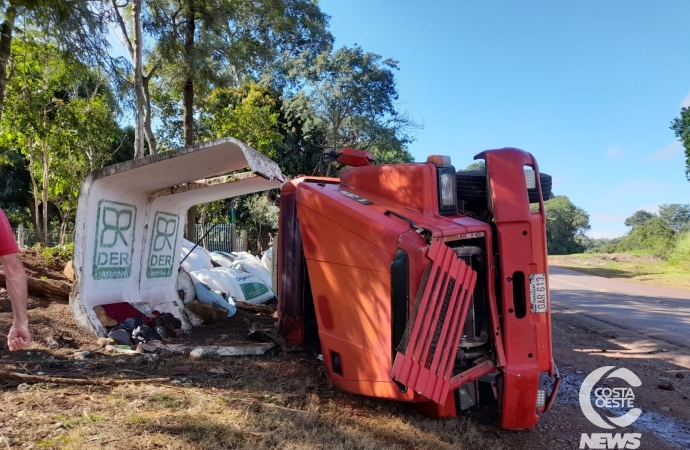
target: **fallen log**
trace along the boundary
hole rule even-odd
[[[235,305],[238,309],[250,312],[272,314],[276,312],[276,308],[271,306],[263,305],[256,305],[252,304],[239,300],[235,300]]]
[[[31,295],[46,297],[63,300],[68,300],[72,287],[68,283],[56,280],[43,280],[27,276],[27,285],[30,296]],[[0,272],[0,286],[6,287],[6,280],[4,272]]]
[[[59,384],[82,385],[92,385],[96,384],[103,385],[119,385],[131,383],[162,383],[169,382],[171,378],[152,378],[136,379],[114,380],[98,380],[92,379],[70,378],[55,377],[34,375],[23,374],[12,372],[0,371],[0,379],[17,380],[29,383],[48,383]]]

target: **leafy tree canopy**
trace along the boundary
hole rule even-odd
[[[635,227],[621,240],[617,247],[618,251],[644,250],[661,255],[673,247],[675,233],[661,217],[654,217]]]
[[[690,109],[683,107],[680,112],[680,116],[674,119],[671,123],[671,128],[675,133],[676,136],[684,146],[686,158],[686,169],[685,171],[686,177],[690,182]]]
[[[485,170],[485,166],[484,161],[479,160],[481,161],[476,161],[468,165],[465,170],[472,171],[481,171]]]
[[[203,122],[215,138],[229,136],[234,137],[246,143],[250,146],[270,157],[276,157],[276,148],[282,140],[279,121],[280,111],[277,99],[278,95],[267,88],[254,83],[247,83],[238,88],[215,89],[210,95],[208,101],[208,114]]]
[[[408,116],[399,112],[396,107],[398,95],[393,71],[398,70],[398,62],[392,59],[383,59],[380,55],[364,52],[360,46],[344,47],[334,52],[328,51],[318,56],[313,64],[309,61],[301,61],[295,70],[306,78],[305,89],[288,100],[286,107],[288,118],[300,120],[307,137],[319,135],[322,139],[321,146],[338,148],[353,147],[370,151],[379,162],[412,161],[412,157],[405,147],[412,139],[412,133],[419,127]]]
[[[631,216],[626,219],[624,223],[627,226],[634,228],[639,225],[643,225],[646,221],[659,216],[644,210],[638,210]]]
[[[589,216],[583,209],[576,206],[570,201],[568,197],[560,195],[552,198],[544,203],[547,219],[546,229],[548,253],[556,255],[578,253],[583,252],[585,248],[582,242],[577,237],[583,234],[590,229]]]
[[[659,216],[665,221],[668,226],[676,232],[690,231],[690,204],[663,204],[659,206]]]

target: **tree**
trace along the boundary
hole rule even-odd
[[[668,226],[676,232],[690,231],[690,204],[663,204],[659,206],[659,215],[665,222]]]
[[[483,171],[485,170],[485,166],[484,161],[475,161],[467,166],[465,170],[470,171]]]
[[[301,119],[306,134],[323,132],[324,141],[320,145],[337,149],[352,147],[368,150],[382,162],[401,162],[414,160],[404,146],[412,140],[411,133],[419,127],[408,117],[397,111],[395,103],[398,97],[393,71],[398,69],[398,62],[392,59],[384,59],[379,55],[364,52],[360,46],[352,48],[343,47],[335,52],[324,52],[313,62],[304,60],[297,71],[305,76],[306,84],[303,91],[293,96],[287,104],[288,119]]]
[[[667,224],[661,217],[653,217],[642,224],[634,227],[627,236],[625,236],[617,246],[618,251],[625,251],[644,250],[659,255],[663,255],[673,248],[675,232]]]
[[[265,193],[249,195],[245,200],[244,204],[247,209],[257,236],[257,251],[263,251],[261,242],[264,231],[275,230],[278,228],[279,208],[269,202]]]
[[[151,98],[149,86],[150,81],[159,67],[160,60],[151,65],[147,75],[144,75],[144,37],[142,25],[144,0],[132,0],[130,9],[127,2],[120,6],[116,0],[111,0],[112,8],[118,25],[123,36],[126,47],[133,62],[133,83],[135,102],[135,117],[136,121],[135,134],[135,158],[140,158],[144,156],[144,135],[147,142],[150,154],[157,154],[157,144],[152,129]],[[128,13],[124,16],[132,19],[129,27],[123,18],[122,10]]]
[[[216,89],[211,93],[207,102],[208,112],[202,120],[202,126],[206,127],[213,138],[232,136],[246,143],[253,148],[272,158],[276,157],[276,148],[282,141],[283,137],[280,131],[281,125],[279,121],[280,111],[277,98],[278,94],[263,86],[251,82],[235,88]]]
[[[547,221],[546,229],[548,254],[557,255],[579,253],[585,250],[584,245],[576,239],[578,235],[583,234],[590,229],[589,218],[588,214],[582,209],[576,206],[565,196],[555,196],[544,203]]]
[[[631,227],[634,229],[635,227],[643,224],[647,221],[653,218],[658,217],[657,215],[644,210],[637,210],[633,215],[629,217],[625,220],[624,225]]]
[[[690,109],[686,107],[683,107],[680,112],[680,116],[674,119],[671,123],[671,128],[675,133],[676,136],[685,148],[686,162],[686,169],[685,171],[686,177],[690,182]]]
[[[45,244],[48,236],[49,203],[55,205],[61,217],[63,235],[75,210],[79,186],[87,171],[102,167],[108,161],[112,137],[118,132],[108,97],[107,82],[102,74],[87,67],[64,54],[51,43],[38,36],[27,41],[14,41],[13,50],[15,63],[14,74],[7,84],[6,111],[0,123],[0,139],[2,145],[22,152],[27,159],[34,200],[34,217],[40,241]]]
[[[327,16],[320,11],[318,4],[310,0],[292,0],[249,2],[238,0],[150,0],[151,20],[149,30],[156,39],[155,51],[160,55],[164,66],[159,75],[160,82],[173,86],[181,93],[182,113],[183,145],[193,145],[195,138],[195,98],[199,93],[203,99],[205,90],[230,85],[238,86],[241,78],[247,74],[259,78],[262,74],[258,67],[270,72],[277,62],[307,54],[315,54],[332,41],[330,34],[326,32]],[[187,236],[192,236],[195,219],[195,208],[190,208],[187,217]],[[179,109],[173,107],[168,109],[174,111]]]
[[[20,222],[26,226],[32,226],[33,221],[32,216],[33,207],[32,209],[31,183],[27,163],[21,152],[14,150],[2,150],[0,157],[1,162],[0,165],[0,208],[3,209],[12,225],[17,226]]]
[[[6,86],[10,75],[9,67],[11,60],[12,43],[17,21],[26,26],[22,31],[25,35],[32,30],[39,30],[45,35],[53,36],[58,47],[65,52],[84,62],[102,59],[104,56],[103,52],[107,47],[105,36],[106,24],[104,11],[99,2],[88,0],[0,0],[0,14],[2,18],[0,25],[0,117],[3,113]]]

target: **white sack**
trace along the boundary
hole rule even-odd
[[[261,279],[262,282],[268,286],[272,286],[271,273],[263,267],[259,259],[254,257],[252,258],[236,259],[230,267],[232,269],[234,269],[249,273],[254,275]]]
[[[261,259],[261,265],[267,270],[272,273],[273,271],[273,248],[269,248],[263,255]]]
[[[201,270],[191,273],[192,277],[214,289],[226,294],[233,298],[254,304],[259,304],[264,303],[274,297],[272,290],[255,275],[237,270],[222,267],[218,267],[208,270]]]
[[[188,272],[181,267],[178,272],[176,287],[177,291],[183,291],[184,293],[182,300],[184,304],[191,302],[196,296],[196,290],[195,292],[194,282]]]
[[[213,267],[210,256],[207,250],[200,246],[197,246],[191,254],[186,258],[182,264],[182,268],[186,270],[189,273],[199,270],[206,269],[212,269]],[[183,258],[188,254],[195,244],[185,239],[183,239],[181,251],[181,257]]]
[[[236,260],[236,255],[231,253],[221,252],[210,252],[210,256],[213,262],[217,264],[221,267],[228,267]]]

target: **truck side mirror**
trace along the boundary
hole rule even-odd
[[[327,163],[331,163],[336,161],[339,155],[335,149],[336,148],[329,148],[331,147],[324,149],[324,151],[322,157],[323,162]]]

